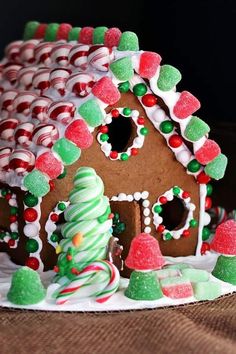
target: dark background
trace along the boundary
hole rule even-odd
[[[201,102],[202,106],[197,115],[210,124],[212,130],[209,137],[217,140],[221,147],[223,152],[230,157],[229,166],[225,177],[221,183],[217,184],[218,192],[214,203],[226,205],[231,209],[236,207],[235,199],[236,161],[236,151],[235,147],[236,137],[235,112],[236,92],[235,88],[236,76],[236,58],[235,54],[236,38],[236,0],[200,0],[196,1],[186,0],[175,1],[133,0],[100,1],[82,0],[38,0],[34,1],[30,0],[4,0],[0,14],[0,50],[2,55],[6,44],[13,40],[22,38],[24,23],[30,20],[36,20],[40,22],[67,22],[75,26],[95,26],[119,27],[122,31],[129,30],[136,32],[140,41],[140,48],[144,50],[156,51],[162,56],[163,62],[177,67],[183,75],[182,81],[178,86],[178,90],[188,90],[198,97]]]

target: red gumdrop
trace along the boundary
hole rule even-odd
[[[186,283],[177,284],[165,286],[162,287],[162,291],[164,295],[170,298],[174,299],[178,299],[187,298],[193,296],[193,291],[192,286],[190,282],[186,282]]]
[[[111,28],[107,30],[104,37],[104,42],[105,46],[112,48],[113,47],[117,47],[119,43],[120,38],[122,33],[118,28]]]
[[[87,125],[84,120],[80,119],[73,121],[66,129],[65,133],[65,137],[69,140],[76,144],[79,148],[84,149],[88,148],[92,145],[93,141],[93,137],[89,130]]]
[[[145,52],[140,55],[139,71],[139,75],[144,78],[151,79],[155,74],[159,66],[161,61],[161,57],[159,54],[152,52]]]
[[[63,166],[61,161],[60,161],[54,156],[52,152],[49,151],[42,154],[38,157],[37,158],[35,163],[35,167],[42,172],[48,175],[51,179],[55,179],[56,178],[61,174],[63,170]]]
[[[92,44],[93,36],[93,31],[94,31],[93,27],[83,27],[80,32],[79,35],[79,42],[83,44]]]
[[[173,111],[173,112],[177,118],[182,119],[184,119],[191,115],[199,109],[201,105],[198,99],[189,92],[187,91],[183,91],[180,95],[179,99],[175,105]]]
[[[59,27],[57,33],[56,39],[59,40],[68,40],[68,35],[70,31],[72,28],[72,26],[71,25],[66,23],[61,23]]]
[[[109,105],[112,105],[116,103],[120,98],[120,93],[119,91],[113,83],[111,79],[107,77],[102,78],[96,82],[92,89],[92,93],[99,99],[105,103]]]
[[[221,152],[221,150],[219,146],[215,141],[209,139],[205,141],[205,142],[201,148],[195,152],[195,157],[198,161],[200,163],[204,165],[208,164],[210,162],[218,156]]]
[[[149,234],[145,233],[141,233],[132,240],[128,256],[125,261],[126,266],[131,269],[140,270],[153,270],[162,268],[165,263],[164,259],[161,253],[158,241],[154,237]]]
[[[35,40],[36,39],[40,39],[44,38],[46,32],[47,24],[39,24],[39,26],[38,26],[34,35]]]
[[[219,253],[227,255],[236,255],[236,221],[231,219],[226,221],[222,223],[216,228],[216,232],[213,240],[211,244],[211,249]]]

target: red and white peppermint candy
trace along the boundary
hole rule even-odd
[[[13,85],[14,85],[17,79],[18,72],[22,67],[22,65],[18,64],[6,64],[3,69],[3,77],[7,80]]]
[[[35,39],[30,39],[32,40],[28,40],[24,42],[23,42],[20,48],[20,58],[23,63],[33,63],[35,60],[35,55],[34,50],[35,52],[35,47],[39,44],[39,40]]]
[[[39,43],[35,48],[34,55],[37,63],[40,63],[46,65],[44,66],[49,66],[51,63],[51,53],[53,46],[54,48],[54,43],[48,42],[41,42],[43,43]]]
[[[13,118],[7,118],[9,119],[5,119],[0,122],[0,139],[6,140],[9,141],[13,141],[14,139],[14,132],[16,128],[17,127],[19,122],[17,119]]]
[[[43,123],[48,121],[48,118],[47,113],[49,105],[52,103],[52,100],[48,98],[44,97],[38,97],[40,98],[36,98],[31,104],[30,108],[31,114],[33,119],[36,119]]]
[[[48,111],[48,115],[50,119],[55,120],[65,125],[69,124],[72,120],[74,116],[76,108],[74,104],[71,102],[57,101],[59,102],[53,102],[49,107]]]
[[[22,92],[18,94],[15,98],[13,103],[13,107],[16,111],[18,113],[25,114],[23,115],[28,115],[30,106],[37,96],[36,94],[29,92],[25,91],[27,92]]]
[[[67,80],[71,73],[71,70],[62,68],[59,69],[57,68],[55,69],[53,69],[50,74],[50,82],[52,87],[58,91],[58,92],[61,96],[65,95],[65,85]]]
[[[19,62],[20,48],[23,42],[22,40],[17,40],[19,41],[14,41],[9,44],[5,49],[5,54],[8,60],[10,61]]]
[[[52,62],[57,64],[63,67],[67,66],[69,62],[69,53],[72,47],[72,45],[68,43],[59,43],[61,44],[56,44],[53,48],[51,52],[51,58]]]
[[[18,174],[22,174],[27,171],[31,171],[33,169],[35,162],[35,157],[33,153],[31,151],[23,149],[17,149],[15,150],[14,150],[10,157],[9,168],[13,170]]]
[[[88,62],[91,66],[100,71],[108,71],[109,66],[110,62],[114,59],[114,54],[112,50],[113,49],[102,45],[95,45],[90,47],[88,54]]]
[[[17,80],[18,84],[24,88],[24,89],[29,90],[32,85],[32,80],[35,73],[38,69],[37,67],[27,67],[25,68],[21,68],[18,73],[17,76]]]
[[[41,145],[47,147],[52,147],[54,143],[59,137],[59,133],[57,128],[52,124],[40,124],[34,129],[32,138],[34,143],[37,145]]]
[[[86,97],[90,93],[93,86],[95,82],[93,75],[86,73],[75,73],[77,74],[72,74],[69,78],[66,83],[66,87],[68,91],[75,93],[77,96],[82,97]]]
[[[15,131],[15,135],[14,135],[16,143],[24,147],[26,147],[30,146],[32,138],[32,134],[34,127],[34,126],[32,123],[29,122],[25,123],[19,124]]]
[[[69,60],[70,64],[76,67],[78,67],[84,70],[87,66],[87,59],[88,55],[89,47],[88,45],[76,45],[74,46],[73,46],[69,54]]]
[[[8,115],[13,109],[13,102],[18,93],[18,91],[16,90],[8,90],[4,92],[3,92],[0,98],[1,116],[2,118],[6,118]]]
[[[3,170],[8,170],[9,168],[9,160],[12,153],[12,148],[6,147],[0,149],[0,169]]]
[[[50,87],[50,83],[49,79],[50,73],[50,69],[45,68],[41,68],[34,74],[32,84],[35,89],[39,89],[41,92],[41,94],[45,91]]]

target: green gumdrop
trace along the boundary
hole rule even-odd
[[[228,160],[226,156],[223,154],[221,154],[219,155],[205,167],[205,173],[212,178],[216,180],[223,178],[227,166]]]
[[[161,290],[160,285],[157,279],[155,271],[145,272],[133,271],[131,274],[130,281],[128,287],[125,291],[125,296],[132,299],[137,300],[156,300],[162,297],[163,297],[162,291]]]
[[[137,36],[134,32],[126,31],[127,32],[123,32],[120,39],[119,44],[117,49],[120,51],[138,51],[139,49],[139,41]]]
[[[117,60],[110,64],[110,68],[116,78],[121,81],[128,81],[133,77],[134,73],[132,65],[132,62],[130,57],[124,57],[122,58]]]
[[[193,286],[194,296],[197,300],[201,301],[206,300],[213,300],[220,296],[221,294],[221,284],[215,282],[209,281],[207,282],[202,282],[194,283]]]
[[[103,113],[99,105],[95,99],[89,99],[79,107],[79,113],[86,121],[90,126],[95,127],[100,126],[103,120]]]
[[[55,23],[52,23],[48,24],[48,25],[46,29],[44,40],[50,42],[56,41],[56,37],[59,26],[59,24]]]
[[[185,137],[189,140],[194,142],[199,140],[200,139],[210,131],[210,127],[206,123],[196,116],[192,116],[191,119],[187,125],[185,130],[184,133]]]
[[[79,27],[73,27],[70,31],[68,37],[68,41],[78,41],[79,37],[79,32],[80,34],[81,28]]]
[[[7,299],[14,304],[19,305],[27,305],[36,304],[40,302],[44,299],[46,295],[46,291],[41,282],[39,274],[35,271],[30,268],[26,267],[22,267],[13,274],[12,279],[11,286],[9,291],[7,295]]]
[[[26,189],[32,194],[36,197],[41,197],[45,195],[49,192],[50,189],[49,184],[45,175],[40,172],[40,171],[36,169],[34,170],[24,177],[24,181],[23,183]]]
[[[160,74],[157,83],[158,88],[163,91],[167,91],[171,90],[174,86],[176,86],[181,79],[182,77],[180,71],[174,67],[170,65],[163,65],[162,67],[161,65]]]
[[[186,268],[181,271],[182,275],[186,277],[190,282],[204,282],[208,281],[209,277],[209,273],[208,272],[204,270],[196,269]]]
[[[108,28],[104,26],[99,26],[101,27],[96,27],[93,32],[93,44],[103,44],[104,42],[104,38],[105,34],[108,29]]]
[[[225,282],[229,283],[233,285],[236,285],[236,256],[231,257],[220,255],[217,260],[216,264],[212,272],[212,275],[221,280]]]
[[[76,162],[79,158],[81,154],[81,150],[77,146],[67,139],[66,138],[62,138],[58,140],[57,140],[53,146],[53,151],[57,153],[61,159],[64,165],[70,165]]]
[[[39,26],[39,22],[35,21],[30,21],[26,23],[24,31],[23,38],[24,40],[28,40],[33,38],[37,28]]]

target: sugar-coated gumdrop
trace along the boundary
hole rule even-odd
[[[229,256],[220,255],[217,260],[216,264],[212,272],[212,275],[216,277],[216,278],[233,285],[236,285],[236,256],[229,257]]]
[[[126,266],[131,269],[138,270],[153,270],[162,268],[165,262],[160,250],[158,241],[153,237],[149,234],[145,233],[141,233],[132,240],[128,256],[125,261]]]
[[[80,27],[73,27],[70,31],[68,35],[68,41],[77,41],[79,40],[79,36],[81,29]]]
[[[196,112],[200,107],[201,105],[198,99],[189,92],[187,91],[183,91],[180,95],[180,96],[173,109],[173,112],[177,118],[182,119],[184,119]]]
[[[102,78],[96,82],[92,89],[92,93],[98,98],[105,103],[109,105],[112,105],[116,103],[120,98],[120,93],[119,91],[113,83],[111,79],[107,77],[104,77]]]
[[[94,31],[93,27],[83,27],[80,32],[79,37],[79,42],[85,44],[92,44],[93,36],[93,31]]]
[[[76,119],[78,120],[75,120],[66,128],[65,133],[65,137],[69,140],[76,144],[79,148],[84,149],[88,148],[92,145],[93,141],[93,137],[89,130],[87,125],[84,120],[80,119]]]
[[[207,164],[216,158],[221,152],[221,150],[219,146],[215,141],[208,139],[207,139],[203,145],[195,152],[195,157],[199,163],[205,165]]]
[[[182,275],[186,277],[191,283],[196,282],[204,282],[208,281],[209,277],[209,273],[208,272],[204,270],[196,269],[186,268],[181,271]]]
[[[125,291],[125,296],[132,299],[137,300],[156,300],[162,297],[163,295],[158,281],[156,275],[154,271],[147,272],[143,272],[133,271],[131,274],[130,281],[128,287]]]
[[[210,131],[210,127],[202,120],[196,116],[192,116],[190,120],[185,129],[184,134],[187,139],[194,142],[199,140],[200,139]]]
[[[81,150],[73,143],[67,139],[66,138],[62,138],[58,140],[57,140],[53,147],[53,151],[58,154],[62,161],[64,165],[70,165],[77,161],[79,159],[81,152]]]
[[[123,32],[120,39],[118,47],[118,50],[123,51],[138,51],[139,49],[139,43],[137,35],[133,32],[127,31],[125,32]]]
[[[139,71],[138,69],[138,71],[140,76],[144,78],[151,79],[155,74],[159,66],[161,61],[161,57],[159,54],[152,52],[145,52],[140,55]]]
[[[193,296],[193,291],[192,286],[190,282],[187,278],[182,276],[183,277],[177,277],[167,278],[160,281],[163,294],[168,297],[174,299],[178,299],[187,298]]]
[[[34,38],[37,39],[43,39],[45,35],[47,26],[48,25],[44,23],[40,23],[42,24],[39,24],[34,34]]]
[[[236,255],[236,221],[234,220],[227,220],[219,225],[216,229],[215,235],[211,244],[211,249],[219,253],[227,255]]]
[[[175,269],[160,269],[162,270],[157,270],[156,273],[158,279],[160,280],[171,277],[176,277],[181,275],[179,270]]]
[[[59,26],[59,24],[55,23],[52,23],[48,24],[48,25],[46,29],[44,40],[49,42],[56,41],[57,33]]]
[[[104,44],[108,47],[112,48],[113,47],[117,47],[120,40],[120,39],[122,32],[117,28],[111,28],[107,30],[104,37]]]
[[[40,276],[37,272],[33,270],[28,267],[22,267],[16,271],[13,275],[10,289],[7,295],[7,299],[14,304],[21,305],[27,305],[36,304],[40,302],[44,299],[46,295],[46,291],[41,282]]]
[[[104,42],[104,38],[105,34],[108,29],[108,28],[104,26],[99,26],[101,27],[96,27],[93,32],[93,44],[103,44]]]
[[[27,22],[24,30],[23,39],[26,40],[33,38],[37,28],[39,26],[39,22],[35,21],[29,21],[31,22]]]
[[[33,170],[33,171],[28,174],[24,177],[24,181],[23,183],[25,188],[32,194],[36,197],[41,197],[45,195],[49,192],[50,189],[48,181],[46,176],[38,170],[36,169]]]
[[[226,156],[223,154],[221,154],[219,155],[205,167],[205,173],[212,178],[213,178],[216,180],[223,178],[227,165],[228,160]]]
[[[217,298],[221,295],[221,284],[216,282],[211,281],[205,282],[206,281],[202,282],[198,282],[193,284],[194,297],[199,301],[208,300],[213,300]]]
[[[95,127],[99,126],[102,123],[103,119],[103,113],[96,99],[89,99],[79,107],[78,111],[79,113],[86,121],[90,126]]]
[[[130,57],[124,57],[122,58],[117,60],[110,64],[110,68],[116,78],[121,81],[128,81],[133,77],[134,73],[132,65],[132,62]]]
[[[56,39],[59,40],[66,40],[67,42],[68,38],[68,35],[72,28],[72,26],[71,25],[66,23],[61,23],[63,24],[60,24],[57,32]]]
[[[178,69],[170,65],[165,65],[161,66],[159,77],[157,83],[158,88],[163,91],[168,91],[175,87],[181,79],[181,74]]]
[[[54,156],[52,152],[49,151],[42,154],[36,159],[35,167],[42,172],[48,175],[50,179],[54,179],[58,177],[62,172],[63,170],[63,166],[61,162]]]

